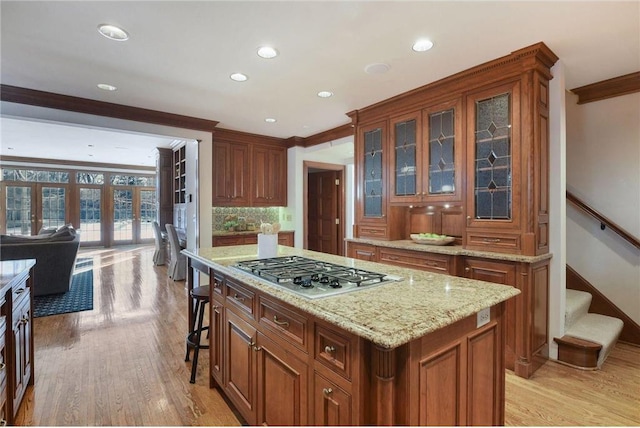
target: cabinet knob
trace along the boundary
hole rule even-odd
[[[465,272],[470,272],[471,268],[470,270],[470,267],[465,267]]]
[[[3,362],[1,363],[0,364],[0,371],[4,370],[6,368],[6,364]]]
[[[324,388],[323,390],[323,394],[325,397],[329,397],[332,393],[333,392],[332,388]]]
[[[334,353],[336,349],[335,348],[335,347],[327,345],[324,349],[324,352],[330,354]]]
[[[236,300],[241,301],[241,302],[245,300],[245,298],[240,296],[236,293],[237,294],[234,294],[233,298]]]

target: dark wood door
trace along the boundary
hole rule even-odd
[[[339,222],[339,209],[340,205],[339,194],[340,173],[337,171],[322,171],[308,174],[308,249],[310,250],[339,255],[339,243],[338,238],[340,225]]]
[[[313,423],[317,426],[347,426],[353,424],[352,417],[352,399],[351,395],[340,388],[333,382],[315,372],[314,381],[314,419]]]

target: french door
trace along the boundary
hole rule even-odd
[[[59,227],[69,222],[69,208],[68,185],[62,184],[25,183],[15,184],[2,183],[2,188],[4,209],[2,213],[4,218],[0,223],[3,228],[2,232],[6,234],[23,235],[27,236],[36,235],[42,227]]]
[[[152,222],[156,219],[156,192],[155,188],[150,188],[127,186],[119,186],[113,189],[112,208],[113,215],[112,238],[114,244],[134,244],[151,242],[154,240]]]

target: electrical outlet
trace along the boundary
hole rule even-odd
[[[483,309],[477,313],[477,328],[478,328],[487,324],[490,320],[490,308],[487,308]]]

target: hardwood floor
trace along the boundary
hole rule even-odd
[[[166,267],[154,267],[152,261],[153,247],[125,248],[83,251],[80,256],[94,258],[94,310],[34,319],[35,350],[35,387],[28,390],[15,422],[20,425],[54,426],[67,425],[102,425],[173,426],[196,425],[236,426],[242,424],[218,392],[208,388],[208,352],[202,351],[195,386],[189,383],[190,363],[184,361],[186,326],[184,282],[168,280]],[[640,426],[640,348],[618,344],[600,371],[580,371],[552,362],[546,363],[529,381],[507,373],[506,390],[506,425],[600,425]]]

